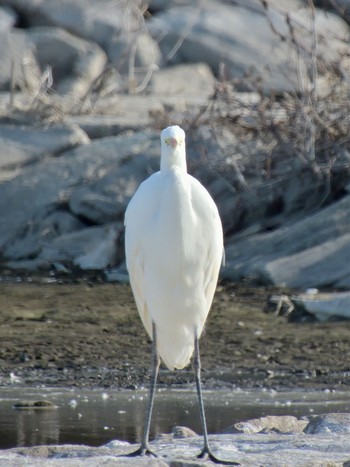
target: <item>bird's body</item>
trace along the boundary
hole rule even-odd
[[[169,369],[182,368],[188,365],[194,349],[194,328],[200,336],[212,302],[223,253],[223,239],[221,223],[216,205],[207,191],[196,179],[187,173],[185,164],[176,163],[176,158],[173,164],[161,163],[161,170],[142,183],[130,203],[125,215],[126,233],[126,254],[128,271],[138,310],[148,334],[152,337],[152,321],[157,325],[159,355]],[[185,161],[186,154],[183,141],[180,161]],[[163,151],[162,158],[168,155]]]
[[[216,205],[207,191],[198,181],[187,173],[185,145],[185,134],[179,126],[171,126],[161,132],[161,169],[141,184],[130,202],[125,215],[125,237],[126,259],[131,284],[138,310],[144,325],[153,342],[152,373],[149,402],[141,444],[130,456],[147,455],[154,455],[149,446],[149,435],[157,377],[161,358],[169,369],[182,368],[188,364],[194,351],[194,368],[204,440],[203,450],[198,457],[207,457],[215,463],[236,465],[238,464],[220,460],[212,453],[209,445],[200,380],[200,361],[198,341],[203,329],[213,299],[223,254],[223,235],[221,223]]]

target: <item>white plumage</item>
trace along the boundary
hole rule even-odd
[[[125,215],[125,242],[127,266],[129,272],[131,285],[139,313],[148,333],[152,339],[152,321],[156,325],[158,351],[161,358],[169,369],[182,368],[188,365],[194,349],[194,335],[200,336],[210,308],[215,290],[223,254],[223,236],[221,223],[217,208],[207,190],[193,177],[187,173],[185,142],[185,133],[179,126],[170,126],[161,132],[161,169],[141,184],[130,202]]]

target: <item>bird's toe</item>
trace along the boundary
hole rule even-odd
[[[218,464],[223,465],[240,466],[241,464],[235,461],[224,460],[220,459],[212,453],[210,449],[204,448],[201,452],[196,458],[208,460],[214,463]]]
[[[158,457],[156,453],[155,453],[147,446],[143,446],[141,445],[138,449],[130,453],[122,455],[124,456],[122,457],[140,457],[147,456],[154,457]]]

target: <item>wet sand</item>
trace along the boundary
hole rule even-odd
[[[83,278],[52,283],[46,278],[25,279],[18,282],[2,280],[0,284],[0,385],[13,384],[15,376],[20,378],[19,384],[56,386],[136,388],[148,383],[151,345],[138,316],[129,285],[105,283],[97,278]],[[265,312],[269,294],[276,291],[260,287],[226,284],[218,287],[213,306],[200,342],[204,384],[206,388],[225,386],[229,387],[258,388],[348,389],[350,385],[349,321],[321,323],[302,320],[298,322],[289,321],[286,317]],[[169,373],[164,367],[159,379],[160,384],[181,387],[193,382],[192,368]]]

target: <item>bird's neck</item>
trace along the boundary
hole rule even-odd
[[[174,149],[168,148],[163,148],[161,156],[160,168],[162,172],[168,171],[175,167],[179,168],[183,172],[187,173],[186,154],[184,148],[178,148]]]

